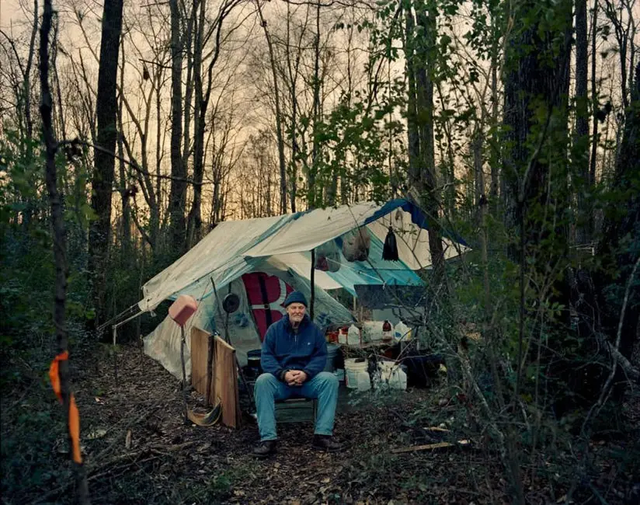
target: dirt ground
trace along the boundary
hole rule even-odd
[[[117,354],[117,382],[113,358],[106,347],[74,361],[74,387],[81,415],[83,448],[93,504],[191,504],[210,503],[269,504],[491,504],[510,503],[509,489],[498,454],[482,446],[484,441],[468,437],[464,408],[456,400],[443,397],[443,389],[418,389],[392,394],[364,393],[350,396],[337,416],[335,436],[347,446],[340,454],[326,454],[313,451],[310,446],[313,431],[312,422],[280,424],[278,454],[265,461],[253,459],[250,451],[258,438],[256,426],[248,416],[240,430],[217,425],[206,429],[183,421],[180,383],[136,346],[124,346]],[[74,499],[63,430],[38,423],[32,429],[53,431],[56,440],[43,438],[37,452],[16,454],[19,445],[11,446],[3,442],[3,458],[12,457],[17,461],[3,463],[3,503],[70,503]],[[562,503],[567,489],[559,459],[546,465],[548,472],[543,476],[524,469],[528,503]],[[596,484],[603,503],[628,503],[634,481],[619,466],[604,465]],[[394,450],[441,441],[452,441],[469,438],[468,446],[398,453]],[[13,411],[3,416],[3,438],[11,433],[6,424],[16,421],[15,412],[33,413],[33,404],[21,398],[10,402]],[[594,451],[625,451],[623,442],[594,443]],[[24,486],[18,485],[27,462],[31,472],[42,471],[42,478],[25,480]],[[421,429],[437,425],[451,430],[439,434]],[[53,415],[48,422],[59,423],[60,415]]]

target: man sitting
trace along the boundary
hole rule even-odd
[[[293,397],[318,398],[317,417],[312,445],[315,449],[333,452],[340,450],[341,446],[332,438],[335,413],[338,395],[338,381],[332,373],[323,371],[326,363],[327,355],[326,341],[319,327],[306,315],[307,301],[302,292],[294,291],[287,296],[284,303],[287,314],[268,328],[262,345],[261,364],[264,373],[259,376],[255,385],[255,397],[259,430],[261,441],[254,450],[254,455],[258,457],[266,457],[275,452],[277,439],[275,413],[275,401]]]

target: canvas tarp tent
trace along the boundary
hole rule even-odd
[[[200,308],[189,323],[206,330],[221,329],[226,317],[220,308],[221,298],[231,290],[241,298],[241,314],[251,314],[242,278],[246,273],[261,272],[277,276],[295,289],[310,294],[311,250],[341,237],[352,230],[366,226],[371,237],[371,247],[368,261],[348,263],[341,254],[339,271],[315,272],[316,297],[315,316],[333,322],[343,322],[351,318],[348,310],[323,291],[342,287],[355,294],[355,285],[368,284],[418,285],[423,282],[414,271],[431,265],[428,244],[428,221],[419,209],[406,200],[397,199],[382,205],[370,202],[274,217],[222,222],[194,247],[173,264],[154,277],[143,286],[144,298],[138,304],[140,311],[152,311],[163,301],[186,293],[200,301]],[[179,333],[175,324],[166,320],[145,339],[145,352],[163,363],[166,368],[176,375],[179,368]],[[259,347],[258,333],[251,316],[246,323],[240,315],[229,316],[229,333],[232,345],[237,348],[239,357],[243,362],[248,350]],[[391,225],[397,238],[400,261],[393,262],[381,260],[382,245]],[[463,241],[445,239],[446,257],[456,256],[464,246]],[[187,341],[187,366],[190,366]]]

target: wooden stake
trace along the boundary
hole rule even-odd
[[[186,341],[185,337],[184,326],[181,325],[181,360],[183,381],[182,382],[182,390],[184,405],[184,419],[185,423],[188,423],[188,408],[187,404],[186,381],[186,371],[184,355],[184,349]]]

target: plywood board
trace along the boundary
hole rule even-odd
[[[207,378],[207,365],[209,341],[211,334],[196,327],[192,327],[191,332],[191,366],[192,374],[191,381],[193,388],[201,394],[206,396]]]
[[[235,353],[235,349],[220,338],[217,335],[214,340],[214,388],[215,392],[211,399],[215,403],[219,397],[222,407],[222,420],[223,424],[235,428],[239,426],[241,417],[240,413],[236,358]]]

